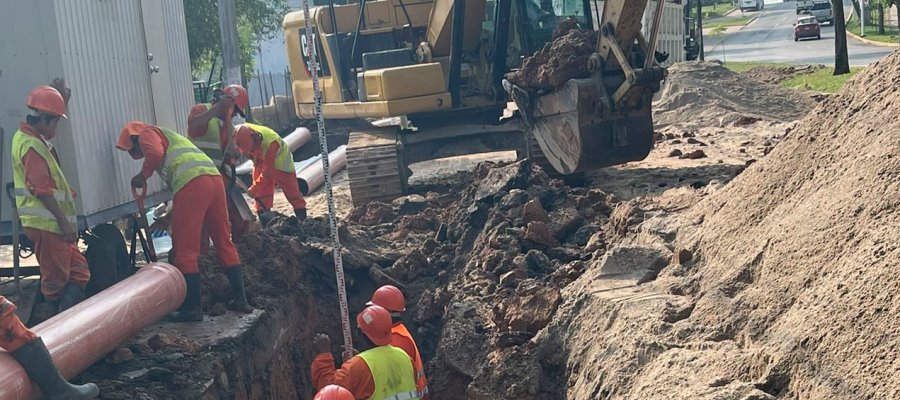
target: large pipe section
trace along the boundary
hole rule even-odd
[[[289,150],[293,152],[312,140],[312,135],[308,128],[303,127],[299,127],[291,133],[283,138],[284,142],[288,145]],[[248,160],[236,167],[236,173],[239,175],[247,175],[252,173],[253,165],[252,160]]]
[[[173,266],[165,263],[153,263],[141,268],[137,273],[44,322],[36,326],[33,331],[41,337],[50,352],[57,367],[66,379],[72,378],[122,345],[141,330],[180,307],[186,296],[186,283],[180,271]],[[37,393],[28,376],[15,359],[4,351],[0,351],[0,400],[34,399]]]
[[[302,194],[306,196],[313,192],[325,182],[323,162],[315,162],[308,166],[297,174],[298,180]],[[346,167],[346,145],[342,145],[333,151],[329,153],[328,159],[331,173],[334,174]]]

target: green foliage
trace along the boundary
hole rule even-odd
[[[255,69],[254,57],[257,51],[257,42],[266,40],[275,36],[281,32],[281,22],[288,11],[286,0],[235,0],[235,7],[237,15],[240,50],[239,55],[242,67],[242,74],[245,80],[251,77]],[[183,0],[190,57],[195,78],[207,79],[203,72],[208,72],[214,60],[218,58],[216,71],[221,67],[221,39],[219,25],[218,0]]]

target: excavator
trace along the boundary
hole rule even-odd
[[[649,0],[605,0],[600,7],[594,0],[526,0],[361,0],[354,4],[319,6],[310,11],[314,43],[307,43],[303,11],[288,13],[283,22],[297,116],[310,120],[317,117],[306,46],[314,46],[319,57],[319,82],[322,93],[321,113],[325,119],[364,119],[369,127],[350,132],[346,153],[349,183],[354,206],[378,200],[390,200],[405,193],[412,163],[453,156],[514,149],[558,176],[569,177],[594,169],[644,159],[652,148],[651,100],[666,75],[655,48],[664,2],[657,2],[649,39],[641,33],[641,22]],[[519,87],[505,79],[506,74],[521,67],[524,59],[542,49],[552,38],[556,27],[564,20],[575,20],[581,29],[598,30],[596,48],[587,61],[588,76],[569,79],[560,87],[542,91]]]

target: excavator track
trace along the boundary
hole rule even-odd
[[[395,128],[385,128],[350,132],[347,150],[347,167],[352,201],[354,206],[362,205],[372,201],[390,201],[406,192],[407,180],[406,169],[397,145],[397,132]]]

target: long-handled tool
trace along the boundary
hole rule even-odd
[[[146,184],[141,188],[141,192],[139,194],[136,188],[132,187],[132,193],[138,207],[139,216],[137,217],[138,225],[138,229],[143,231],[143,234],[139,234],[141,244],[149,262],[157,262],[157,257],[153,243],[149,225],[146,214],[146,210],[144,201],[147,193],[147,185]]]

